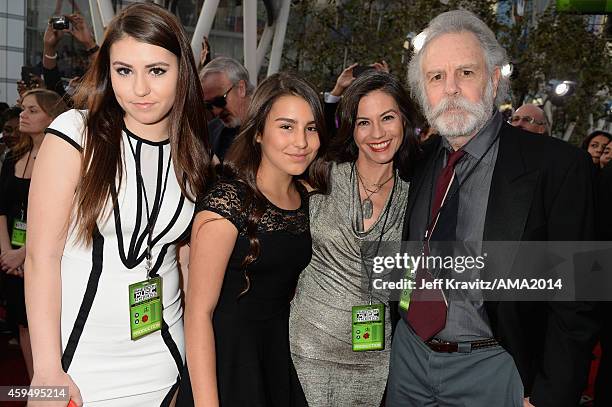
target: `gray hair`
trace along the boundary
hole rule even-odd
[[[206,76],[215,73],[225,73],[232,84],[236,84],[241,80],[245,81],[246,87],[246,94],[248,95],[252,94],[254,90],[254,86],[250,83],[248,71],[246,69],[242,64],[233,58],[221,56],[213,59],[201,69],[199,75],[200,81],[204,80]]]
[[[421,106],[425,106],[427,102],[425,91],[425,83],[421,67],[422,56],[427,45],[434,39],[444,34],[452,33],[469,32],[475,35],[483,50],[487,70],[490,78],[493,74],[496,68],[500,68],[509,62],[505,49],[500,45],[491,29],[473,13],[466,10],[454,10],[437,15],[423,32],[425,38],[421,50],[416,50],[408,66],[408,80],[410,87],[411,95],[417,99]],[[497,107],[506,99],[509,86],[509,79],[501,74],[494,103]]]

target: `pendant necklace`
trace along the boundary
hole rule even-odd
[[[363,187],[366,193],[366,198],[361,202],[362,212],[364,219],[370,219],[373,214],[373,203],[371,199],[371,196],[377,193],[381,190],[384,185],[394,178],[394,173],[386,180],[382,183],[372,184],[375,188],[373,191],[367,188],[356,166],[355,165],[355,170],[357,174],[359,181]]]

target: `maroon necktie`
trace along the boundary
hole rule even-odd
[[[412,290],[407,316],[408,322],[418,336],[426,342],[445,327],[446,321],[447,308],[442,289],[421,289],[423,282],[433,282],[433,277],[427,269],[419,268],[416,273],[416,287]],[[465,153],[462,149],[449,153],[447,164],[442,170],[437,179],[431,210],[431,222],[427,230],[424,247],[424,255],[429,256],[428,242],[439,218],[439,213],[449,191],[456,164]]]

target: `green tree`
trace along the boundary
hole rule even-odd
[[[502,42],[517,65],[518,71],[511,83],[514,102],[515,106],[520,105],[526,99],[531,99],[544,94],[545,87],[551,79],[562,80],[571,80],[577,83],[575,94],[567,99],[567,102],[555,110],[553,117],[553,130],[560,135],[564,132],[569,123],[575,121],[576,125],[571,141],[578,143],[589,127],[588,118],[591,113],[596,119],[605,115],[603,102],[612,86],[612,60],[605,38],[588,30],[585,16],[556,13],[554,7],[550,7],[539,17],[537,26],[529,29],[527,21],[521,21],[506,30],[508,35],[503,36]]]
[[[411,55],[403,46],[409,33],[417,33],[424,29],[432,18],[445,11],[462,7],[473,11],[495,28],[497,25],[493,9],[496,0],[455,0],[446,5],[437,1],[427,0],[356,0],[330,1],[322,6],[317,0],[303,0],[292,7],[285,48],[284,68],[299,71],[321,89],[330,89],[339,73],[347,66],[354,62],[368,64],[384,59],[398,77],[405,79],[407,62]]]

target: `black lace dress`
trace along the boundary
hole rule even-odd
[[[302,201],[301,207],[296,210],[283,210],[266,201],[265,211],[257,225],[257,234],[260,244],[260,253],[256,261],[249,266],[250,290],[240,297],[246,283],[241,264],[249,249],[249,241],[246,229],[250,208],[244,208],[246,190],[244,185],[236,181],[220,181],[196,206],[196,212],[207,210],[217,213],[232,222],[238,230],[239,234],[226,271],[223,284],[213,318],[217,364],[217,375],[220,405],[224,407],[283,407],[307,405],[290,356],[288,333],[288,321],[290,304],[300,272],[308,265],[311,257],[311,239],[309,229],[307,191],[300,185],[299,189]],[[188,405],[192,403],[188,378],[184,376],[178,405]],[[190,273],[199,272],[192,269]]]

